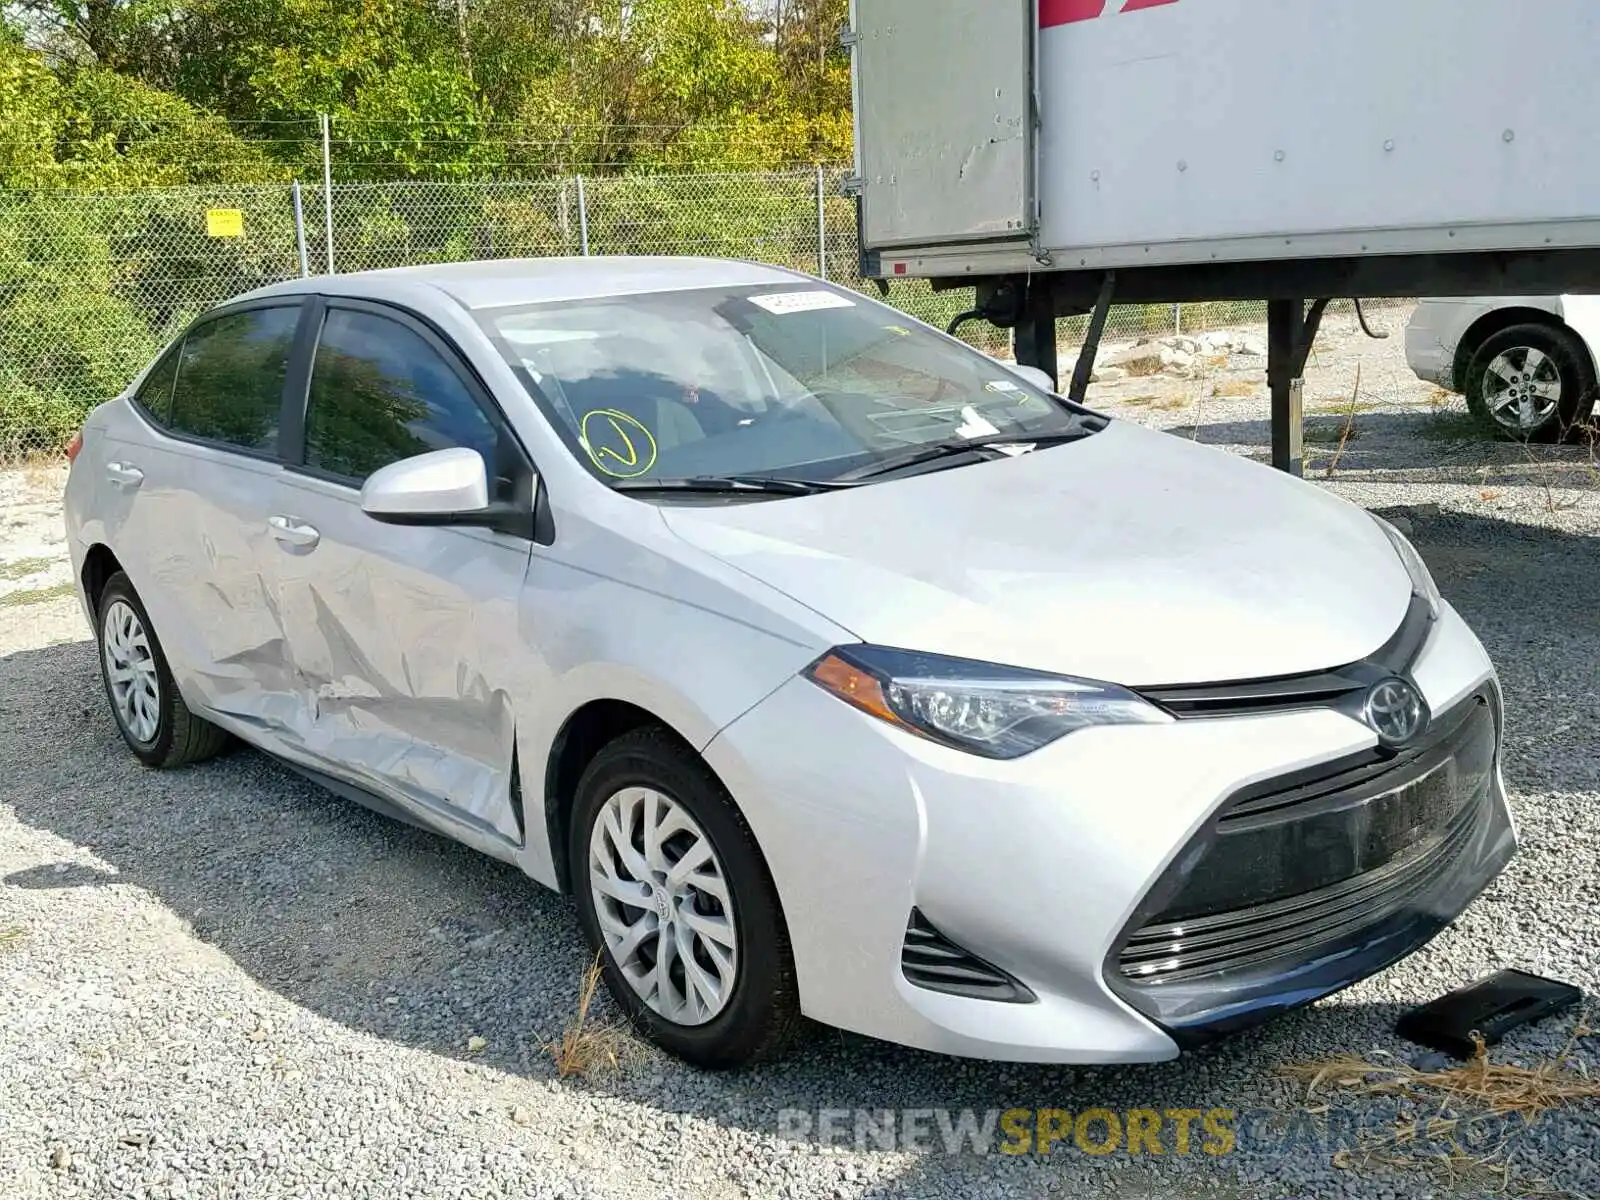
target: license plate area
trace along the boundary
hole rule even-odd
[[[1246,815],[1231,820],[1225,807],[1208,842],[1190,867],[1180,888],[1154,920],[1168,922],[1271,902],[1314,891],[1422,856],[1438,845],[1463,809],[1478,802],[1491,784],[1495,741],[1494,716],[1487,703],[1476,703],[1432,743],[1393,763],[1392,770],[1375,775],[1364,771],[1355,787],[1338,787],[1319,793],[1296,781],[1296,802],[1273,807],[1256,794]]]

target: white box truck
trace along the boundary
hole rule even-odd
[[[1074,382],[1080,398],[1108,303],[1268,299],[1275,462],[1293,470],[1298,459],[1297,379],[1325,302],[1339,297],[1555,293],[1600,287],[1600,6],[1595,0],[879,0],[853,0],[848,32],[854,66],[858,211],[864,275],[976,287],[975,312],[1015,331],[1018,360],[1056,374],[1054,322],[1059,315],[1096,312]]]

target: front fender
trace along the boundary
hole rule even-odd
[[[795,676],[838,638],[820,629],[813,634],[786,623],[781,634],[752,622],[748,597],[729,597],[725,605],[706,595],[704,576],[695,581],[700,587],[641,586],[546,559],[531,574],[540,581],[525,591],[521,617],[524,641],[542,679],[520,707],[518,747],[526,797],[545,795],[545,772],[561,730],[584,705],[601,700],[620,701],[646,711],[699,751],[707,747],[719,732]],[[547,824],[533,817],[529,803],[521,867],[536,880],[554,888],[559,879]]]

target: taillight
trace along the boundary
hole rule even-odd
[[[83,445],[83,436],[80,430],[70,441],[66,447],[66,456],[69,462],[74,461],[81,450]]]

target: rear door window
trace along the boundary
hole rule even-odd
[[[275,454],[285,379],[300,312],[298,304],[249,310],[222,315],[192,329],[184,340],[166,424],[177,433],[258,453]]]
[[[478,450],[493,478],[499,429],[475,399],[453,365],[420,334],[402,322],[365,311],[335,308],[328,311],[314,358],[306,419],[306,466],[357,482],[390,463],[435,450],[460,447]]]

